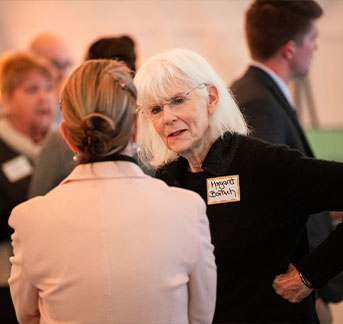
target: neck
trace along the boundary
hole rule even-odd
[[[13,128],[17,130],[20,133],[31,139],[34,143],[40,143],[44,138],[47,133],[48,129],[44,128],[36,127],[32,126],[32,127],[24,125],[24,124],[19,122],[15,119],[11,118],[8,118],[9,121]]]
[[[187,154],[184,156],[187,160],[189,165],[189,171],[194,173],[203,171],[202,165],[212,145],[212,143],[205,143],[201,145],[200,144],[197,151],[192,151]]]
[[[268,67],[270,69],[276,74],[288,85],[292,78],[288,64],[286,60],[282,58],[270,58],[272,59],[264,60],[256,60],[256,61],[261,63]]]
[[[134,147],[135,143],[133,143],[130,141],[127,145],[125,149],[118,154],[129,156],[132,157],[135,155],[137,149]]]

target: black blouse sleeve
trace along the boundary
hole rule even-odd
[[[311,282],[314,287],[319,288],[326,284],[329,280],[343,270],[343,259],[342,255],[343,245],[343,222],[337,226],[337,227],[328,237],[326,240],[308,255],[304,256],[296,266],[299,271]]]

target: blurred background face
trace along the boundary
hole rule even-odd
[[[37,54],[46,58],[50,63],[54,65],[58,73],[56,86],[57,86],[59,92],[61,84],[67,79],[72,63],[70,53],[68,49],[64,43],[62,39],[53,34],[40,34],[31,42],[30,49]]]
[[[300,45],[296,45],[296,49],[293,57],[292,66],[293,74],[294,78],[306,76],[309,71],[312,61],[312,57],[314,52],[317,48],[317,44],[316,44],[318,33],[315,23],[312,23],[311,27],[308,32],[304,35],[302,43]]]
[[[23,81],[22,81],[9,97],[5,95],[5,103],[7,111],[12,121],[28,129],[39,129],[44,130],[49,128],[55,115],[57,106],[56,103],[56,97],[54,87],[54,83],[45,75],[38,71],[31,71]]]

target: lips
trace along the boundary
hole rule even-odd
[[[185,131],[185,129],[181,129],[183,130],[179,130],[175,132],[169,134],[168,137],[174,137],[179,135]]]
[[[37,114],[42,115],[50,115],[52,112],[50,108],[46,108],[42,107],[40,109],[39,107],[36,111]]]

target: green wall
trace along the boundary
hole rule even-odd
[[[322,159],[339,161],[343,162],[343,129],[322,129],[316,130],[312,129],[310,130],[306,130],[306,134],[309,141],[316,157]]]

